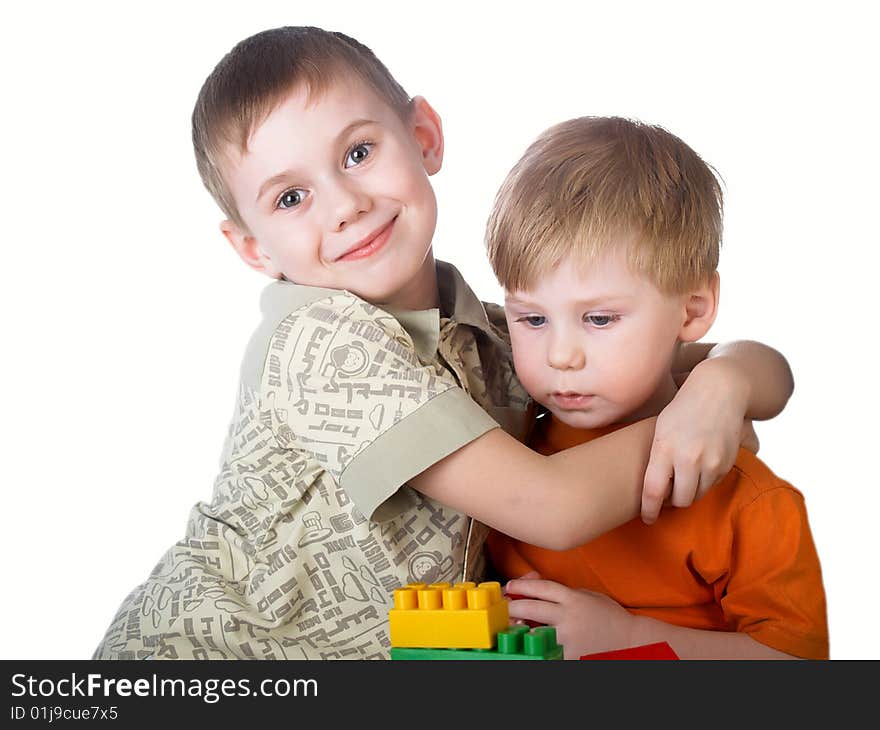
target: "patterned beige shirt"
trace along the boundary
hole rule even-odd
[[[263,321],[251,340],[243,362],[240,391],[210,503],[197,503],[191,513],[185,537],[165,553],[147,580],[126,597],[93,657],[99,659],[257,658],[274,659],[387,658],[389,647],[387,614],[394,589],[409,582],[479,578],[483,526],[405,486],[408,479],[499,424],[521,438],[527,397],[515,377],[501,308],[481,304],[454,267],[438,261],[441,310],[394,312],[377,308],[348,292],[276,282],[266,287],[261,302]]]

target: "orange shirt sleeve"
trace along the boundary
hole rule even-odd
[[[765,490],[741,508],[737,516],[728,583],[720,598],[722,609],[737,631],[746,633],[761,643],[794,656],[813,659],[828,659],[829,651],[826,606],[819,560],[809,526],[803,497],[799,492],[781,481],[779,487]]]

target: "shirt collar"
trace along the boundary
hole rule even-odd
[[[436,264],[440,300],[443,311],[456,321],[479,329],[489,334],[493,334],[493,330],[490,324],[483,304],[465,281],[459,271],[452,265],[446,262],[438,260]]]
[[[422,361],[429,362],[435,359],[440,335],[440,317],[447,317],[456,322],[478,329],[500,343],[504,344],[490,323],[483,305],[456,268],[449,263],[438,260],[436,262],[440,309],[408,310],[379,307],[394,317],[412,338],[416,353]],[[335,295],[339,290],[305,286],[287,282],[275,282],[264,290],[262,305],[264,313],[297,303],[302,305],[322,297]]]
[[[506,343],[499,336],[489,321],[484,306],[456,268],[447,262],[436,260],[436,266],[440,308],[425,310],[386,310],[394,316],[412,337],[417,354],[422,361],[433,360],[438,347],[440,332],[440,317],[447,317],[454,322],[472,327],[481,331],[506,348]]]

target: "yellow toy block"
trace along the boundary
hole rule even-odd
[[[392,647],[411,648],[476,648],[493,649],[498,632],[507,629],[509,624],[508,601],[503,598],[500,583],[492,581],[478,584],[469,583],[412,584],[394,591],[394,607],[389,612],[390,635]]]

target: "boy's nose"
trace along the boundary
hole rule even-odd
[[[341,231],[356,221],[365,213],[369,212],[371,205],[370,198],[356,185],[349,184],[345,181],[340,181],[329,194],[331,198],[331,228],[336,231]]]
[[[583,349],[573,338],[559,337],[555,337],[551,342],[548,349],[547,356],[548,364],[553,368],[559,370],[565,370],[580,369],[584,367],[586,363],[586,357]]]

